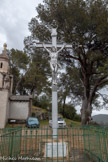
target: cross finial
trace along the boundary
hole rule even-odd
[[[8,50],[7,49],[7,44],[5,42],[3,46],[4,46],[4,51]]]

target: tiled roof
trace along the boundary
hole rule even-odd
[[[12,95],[11,97],[10,95],[10,100],[13,101],[28,101],[33,98],[31,97],[33,96],[28,96],[18,95]]]

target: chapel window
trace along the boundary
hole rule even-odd
[[[0,68],[4,67],[3,66],[3,63],[0,63]]]

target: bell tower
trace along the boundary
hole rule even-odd
[[[0,89],[3,89],[4,85],[4,79],[7,74],[8,74],[9,68],[9,58],[7,54],[6,53],[7,49],[6,51],[7,45],[5,42],[4,47],[4,48],[1,55],[0,56]]]
[[[4,48],[2,52],[2,54],[0,54],[0,128],[4,128],[8,118],[9,114],[9,96],[12,90],[12,86],[13,82],[12,83],[13,78],[12,75],[9,74],[9,58],[7,54],[7,44],[4,44]]]
[[[4,48],[1,55],[0,56],[0,72],[3,73],[8,73],[9,69],[9,58],[7,54],[7,48],[6,50],[7,46],[7,45],[5,42],[4,47]]]

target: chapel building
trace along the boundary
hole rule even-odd
[[[9,58],[7,54],[7,44],[4,44],[4,48],[1,54],[0,55],[0,128],[5,128],[6,124],[10,119],[17,120],[25,120],[31,115],[32,101],[32,97],[30,96],[24,96],[16,95],[12,95],[13,83],[13,74],[12,76],[9,72]]]

